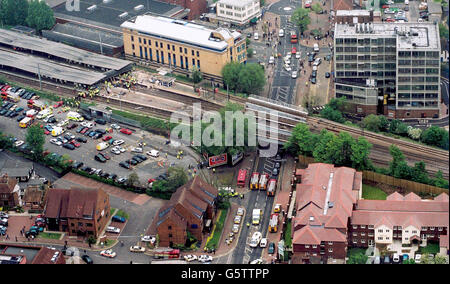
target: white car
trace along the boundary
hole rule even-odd
[[[234,220],[234,224],[240,224],[241,220],[242,220],[242,216],[236,215],[238,216],[235,216]]]
[[[198,259],[196,255],[185,255],[184,258],[185,261],[190,262]]]
[[[119,151],[122,153],[126,152],[126,149],[122,147],[118,146]]]
[[[118,146],[126,142],[123,140],[117,140],[113,142],[114,147],[115,146]]]
[[[256,259],[252,261],[251,260],[250,264],[262,264],[263,263],[262,259]]]
[[[260,241],[262,237],[262,234],[259,232],[255,232],[253,235],[249,245],[254,248],[258,246]]]
[[[48,122],[49,119],[55,116],[52,114],[43,119],[43,122]]]
[[[90,128],[91,128],[95,125],[91,122],[84,121],[86,122],[82,122],[81,125],[82,126]]]
[[[259,245],[260,245],[261,248],[265,248],[267,245],[267,238],[262,238]]]
[[[398,254],[396,253],[394,253],[393,258],[393,262],[398,263],[400,260],[400,258]]]
[[[143,236],[141,239],[142,242],[149,242],[154,243],[156,240],[157,239],[153,236]]]
[[[292,70],[290,66],[286,64],[287,65],[284,65],[285,70],[288,72],[290,72]]]
[[[52,140],[51,138],[50,143],[54,144],[58,146],[61,146],[62,144],[62,142],[55,138],[53,139]]]
[[[269,58],[269,64],[274,64],[275,60],[274,62],[274,58],[275,57],[271,56]]]
[[[13,144],[17,147],[18,147],[24,144],[25,142],[21,140],[17,141]]]
[[[238,233],[239,231],[239,224],[233,224],[232,231],[234,233]]]
[[[301,54],[298,50],[295,56],[296,59],[300,59],[301,58]]]
[[[202,256],[198,257],[198,261],[203,262],[201,263],[210,262],[213,260],[212,256],[206,255],[200,255]]]
[[[121,153],[122,152],[118,149],[117,145],[115,148],[114,146],[111,150],[111,152],[117,155],[120,155]]]
[[[288,65],[291,64],[290,59],[288,58],[284,58],[285,65],[286,64]]]
[[[239,216],[243,216],[244,214],[244,209],[245,208],[242,207],[238,208],[236,215],[237,214]]]
[[[298,72],[296,71],[292,71],[291,77],[294,79],[298,77],[297,76]]]
[[[100,255],[105,257],[112,258],[116,257],[117,254],[110,249],[106,250],[104,250],[100,252]]]
[[[143,149],[139,147],[133,147],[131,150],[131,152],[139,153],[143,153]]]
[[[391,10],[388,8],[384,10],[384,13],[387,14],[395,14],[395,11]]]
[[[67,120],[64,120],[57,124],[58,127],[62,127],[68,125],[69,121],[70,120],[65,119]]]
[[[254,33],[254,40],[258,40],[259,38],[259,34],[258,33]]]
[[[285,57],[286,58],[290,58],[288,59],[292,58],[292,53],[291,52],[287,52],[287,53]]]
[[[106,232],[115,233],[120,233],[120,229],[116,227],[110,226],[108,226],[106,230]]]
[[[136,252],[141,253],[145,252],[146,248],[145,250],[145,247],[137,246],[131,246],[130,248],[130,252]]]

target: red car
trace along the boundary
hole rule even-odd
[[[382,9],[386,9],[390,8],[389,5],[384,5],[383,4]]]
[[[61,107],[63,105],[63,101],[59,101],[52,107],[56,108]]]
[[[87,127],[83,128],[81,132],[79,133],[84,134],[89,130],[89,129],[90,128]]]
[[[387,18],[386,21],[387,22],[395,22],[395,20],[391,18]]]
[[[110,136],[106,136],[101,140],[105,141],[105,142],[110,140],[111,139],[113,138]]]
[[[45,229],[45,223],[41,222],[37,222],[36,221],[35,226],[40,227],[44,227]]]
[[[152,183],[156,180],[152,178],[151,178],[149,180],[148,178],[148,183]]]
[[[107,155],[107,154],[101,152],[101,153],[98,154],[102,155],[106,160],[110,160],[110,156]]]
[[[132,134],[132,131],[128,129],[123,128],[119,131],[125,134],[130,135]]]
[[[45,130],[44,133],[45,135],[49,135],[51,133],[47,130]]]
[[[75,141],[77,140],[73,140],[69,142],[71,143],[69,144],[71,144],[78,148],[79,146],[80,148],[81,144],[77,142]]]

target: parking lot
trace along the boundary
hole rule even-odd
[[[68,134],[73,134],[75,138],[82,137],[86,137],[86,143],[78,142],[79,146],[72,150],[50,143],[50,140],[56,138],[50,132],[46,136],[46,142],[43,148],[52,153],[56,153],[60,155],[68,154],[72,160],[84,163],[84,166],[102,170],[110,174],[115,174],[119,177],[127,177],[134,170],[139,177],[141,184],[147,184],[148,179],[156,177],[166,172],[168,167],[172,165],[180,166],[187,169],[189,165],[197,165],[196,159],[183,154],[181,160],[176,157],[181,148],[176,148],[171,144],[166,145],[167,139],[161,136],[155,135],[139,129],[133,129],[131,135],[123,134],[118,129],[110,130],[113,132],[104,134],[102,138],[94,139],[82,134],[75,132],[79,129],[81,122],[69,121],[68,125],[64,126],[65,130],[63,134],[59,135],[61,138]],[[19,127],[18,116],[11,118],[3,116],[0,120],[0,128],[3,132],[14,136],[19,140],[25,141],[27,129]],[[112,145],[101,151],[97,151],[96,147],[102,140],[106,136],[111,136],[112,139],[125,141],[120,146],[124,148],[125,152],[118,154],[111,153]],[[127,169],[119,166],[120,162],[131,159],[136,153],[131,152],[131,149],[138,146],[142,142],[146,144],[141,146],[142,150],[140,154],[146,156],[148,159],[136,165],[131,165],[131,169]],[[70,110],[62,111],[62,107],[58,107],[53,110],[53,114],[57,121],[53,125],[67,119],[67,115]],[[104,163],[95,160],[94,156],[101,152],[104,153],[111,158]],[[89,130],[101,129],[105,130],[111,128],[110,124],[102,125],[97,124],[92,120],[93,127]],[[24,109],[20,114],[24,111],[29,111],[26,100],[22,99],[15,104]],[[152,150],[158,150],[160,153],[159,157],[151,157],[145,153]],[[44,127],[49,124],[40,119],[35,119],[33,123],[38,123]],[[78,126],[68,131],[67,126],[74,123]],[[38,100],[53,107],[54,103]]]

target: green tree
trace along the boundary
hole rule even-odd
[[[28,11],[28,15],[26,18],[26,22],[28,26],[35,29],[39,33],[45,29],[51,29],[55,23],[55,19],[54,16],[53,11],[44,1],[36,0],[31,0],[29,4]]]
[[[139,177],[136,172],[133,171],[133,172],[129,174],[127,182],[126,181],[127,186],[133,187],[135,186],[139,186],[140,184]]]
[[[195,88],[195,84],[199,83],[203,80],[203,76],[201,72],[198,68],[199,67],[193,66],[191,70],[192,78],[194,85]]]
[[[297,8],[293,13],[291,17],[291,22],[298,26],[301,34],[303,34],[308,28],[309,23],[310,25],[311,20],[309,16],[309,10],[304,8]]]
[[[411,259],[406,260],[401,263],[403,264],[416,264],[414,259],[411,258]]]
[[[449,148],[449,132],[444,129],[440,128],[436,126],[431,126],[422,133],[421,137],[421,141],[426,144],[440,147],[440,148],[448,150]]]
[[[316,13],[318,14],[319,13],[322,11],[322,5],[321,7],[320,3],[317,2],[315,3],[311,6],[311,10],[312,10]]]
[[[413,181],[421,183],[427,184],[429,183],[429,179],[428,175],[426,171],[426,166],[424,162],[422,161],[415,163],[415,165],[411,170],[411,177]]]
[[[414,128],[410,126],[408,126],[408,136],[413,139],[415,140],[419,140],[421,136],[422,132],[422,129],[418,128]]]
[[[239,85],[239,75],[243,67],[243,65],[237,62],[230,62],[223,67],[222,71],[222,75],[224,83],[229,89],[234,91],[235,93],[238,91]]]
[[[253,49],[252,48],[248,48],[247,51],[247,56],[248,58],[252,58],[253,56]]]
[[[435,254],[434,260],[434,264],[448,264],[448,258],[440,255],[438,253],[436,256]]]
[[[330,162],[336,166],[345,166],[350,167],[352,166],[352,162],[351,158],[353,145],[355,144],[355,141],[351,135],[347,132],[340,132],[338,136],[334,136],[332,140],[328,144],[328,158]]]
[[[441,23],[439,23],[439,30],[440,38],[442,39],[446,39],[448,42],[449,38],[449,30],[445,24]]]
[[[379,116],[372,114],[370,114],[364,118],[362,122],[363,128],[367,129],[367,130],[375,132],[379,132],[380,130],[380,121]]]
[[[241,91],[247,94],[259,94],[262,90],[266,82],[266,80],[263,68],[258,64],[250,63],[245,65],[240,71],[239,74],[238,84]]]
[[[399,120],[395,119],[393,119],[390,123],[389,128],[389,132],[395,134],[399,135],[406,136],[408,131],[407,127],[408,126]]]
[[[334,134],[324,129],[320,132],[320,133],[318,137],[318,142],[315,146],[313,152],[313,156],[318,162],[331,163],[332,163],[331,157],[330,156],[330,152],[328,148],[329,144],[335,138]]]
[[[405,159],[404,155],[397,146],[392,144],[389,148],[390,154],[392,158],[392,160],[389,165],[390,165],[389,168],[390,173],[393,174],[400,163],[405,161]]]
[[[183,168],[179,167],[169,167],[168,171],[168,175],[167,184],[170,189],[174,191],[178,188],[185,184],[188,180],[188,176],[186,172]]]
[[[381,115],[380,115],[378,116],[379,120],[380,125],[379,123],[380,132],[381,131],[387,131],[389,127],[389,121],[385,116]]]
[[[322,111],[320,112],[320,116],[326,119],[341,123],[343,123],[345,122],[345,118],[343,117],[341,112],[338,110],[333,109],[331,106],[327,105],[326,105]]]
[[[372,162],[369,158],[370,151],[372,147],[372,144],[368,142],[366,138],[362,137],[358,137],[358,139],[352,146],[352,152],[350,158],[352,162],[352,168],[354,168],[358,170],[372,170],[373,166]]]
[[[436,179],[434,181],[434,185],[438,187],[445,188],[449,189],[449,181],[443,177],[443,174],[441,170],[437,170],[439,171],[435,174]]]
[[[310,130],[308,125],[303,123],[298,123],[294,128],[292,132],[292,136],[290,137],[289,141],[286,145],[287,149],[292,147],[292,151],[295,156],[299,154],[304,155],[311,156],[314,148],[315,139],[316,140],[314,136],[318,136],[313,134],[312,134]]]
[[[43,129],[41,129],[39,125],[32,125],[28,128],[26,136],[26,142],[29,146],[31,149],[33,158],[35,161],[39,160],[42,156],[43,151],[43,147],[45,143],[45,135]]]

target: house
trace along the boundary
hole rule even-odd
[[[28,208],[29,209],[35,210],[42,209],[43,202],[44,191],[37,187],[28,187],[22,200],[23,200],[23,206]]]
[[[448,246],[448,240],[446,245],[445,240],[448,234],[449,216],[449,198],[447,194],[443,193],[432,200],[423,200],[414,193],[410,193],[404,196],[398,193],[394,193],[388,196],[386,200],[359,200],[352,214],[348,234],[349,244],[353,247],[363,247],[374,246],[378,244],[390,246],[397,244],[403,247],[410,247],[415,245],[426,246],[427,242],[431,241],[439,243],[441,238],[444,237],[441,244]]]
[[[333,0],[332,5],[332,10],[336,11],[339,10],[353,10],[353,0]]]
[[[28,182],[33,175],[34,173],[34,166],[32,162],[25,162],[14,159],[7,158],[2,164],[0,161],[0,175],[7,173],[9,177],[15,178],[20,182]]]
[[[348,225],[354,206],[361,196],[362,184],[362,173],[350,168],[344,167],[335,168],[334,165],[319,163],[312,163],[304,170],[296,170],[296,178],[302,182],[296,185],[296,216],[293,220],[292,231],[293,252],[292,263],[326,263],[332,260],[345,260],[347,249],[347,233]]]
[[[10,244],[0,244],[0,264],[65,264],[65,258],[60,250],[52,249],[45,247],[37,247],[24,245]]]
[[[189,233],[193,235],[198,241],[202,242],[203,233],[210,230],[217,210],[216,205],[218,190],[204,181],[204,180],[197,176],[186,184],[180,187],[172,196],[169,202],[159,210],[148,230],[147,235],[159,235],[159,246],[168,246],[172,247],[175,244],[185,244]]]
[[[93,235],[97,239],[109,220],[110,210],[109,196],[100,188],[95,189],[87,188],[73,188],[69,189],[48,189],[45,200],[44,215],[47,220],[47,229],[53,231],[61,231],[66,232],[71,236],[81,236],[85,237]]]
[[[7,173],[4,173],[0,178],[0,207],[6,207],[11,208],[22,205],[22,201],[20,195],[20,187],[16,178],[9,177]]]

